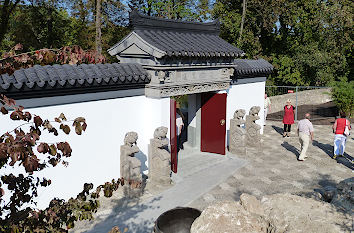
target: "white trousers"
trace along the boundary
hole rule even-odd
[[[264,123],[262,124],[266,125],[266,119],[268,111],[268,108],[264,108]]]
[[[310,137],[310,136],[304,133],[300,132],[299,135],[299,139],[301,147],[301,152],[298,159],[301,160],[303,160],[306,156],[307,158],[306,153],[309,145]]]
[[[346,142],[347,137],[341,134],[335,134],[334,143],[334,155],[344,155],[345,148]]]

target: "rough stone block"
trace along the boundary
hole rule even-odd
[[[169,141],[166,136],[168,131],[167,127],[158,127],[154,133],[154,138],[150,140],[149,149],[149,182],[161,185],[169,185],[172,183],[171,176],[171,156],[168,147]]]
[[[230,134],[229,147],[229,151],[234,154],[245,154],[246,152],[246,130],[240,126],[246,122],[243,119],[243,118],[245,114],[245,110],[241,109],[239,109],[235,111],[233,119],[230,120]]]
[[[245,126],[246,124],[247,138],[247,146],[255,147],[260,148],[261,146],[261,141],[260,132],[261,126],[256,123],[255,122],[255,121],[260,119],[260,117],[258,115],[260,108],[259,106],[254,106],[250,109],[249,113],[250,114],[246,116],[246,121]]]

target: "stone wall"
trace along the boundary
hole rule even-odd
[[[321,104],[326,103],[331,101],[331,99],[330,95],[325,93],[330,93],[330,88],[322,88],[320,89],[311,90],[299,91],[298,94],[298,106],[302,105],[311,104]],[[287,99],[291,99],[292,105],[296,106],[296,93],[287,93],[289,94],[285,94],[276,96],[272,96],[270,97],[271,103],[271,113],[275,112],[282,111],[284,106],[285,106]]]

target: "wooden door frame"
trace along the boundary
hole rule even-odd
[[[177,151],[177,141],[176,122],[176,102],[174,99],[170,98],[170,136],[171,156],[171,170],[175,173],[177,173],[178,158]]]

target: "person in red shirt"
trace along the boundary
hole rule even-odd
[[[283,120],[284,128],[283,137],[290,137],[291,125],[294,124],[294,112],[295,108],[292,104],[291,106],[291,101],[292,100],[288,99],[285,106],[284,107],[284,113]]]
[[[344,154],[347,136],[344,133],[346,125],[349,129],[350,130],[351,128],[349,120],[346,119],[346,114],[343,112],[340,113],[340,118],[336,119],[334,124],[332,128],[333,128],[333,132],[335,133],[334,142],[334,152],[333,159],[336,159],[338,155],[339,156],[343,156]]]

